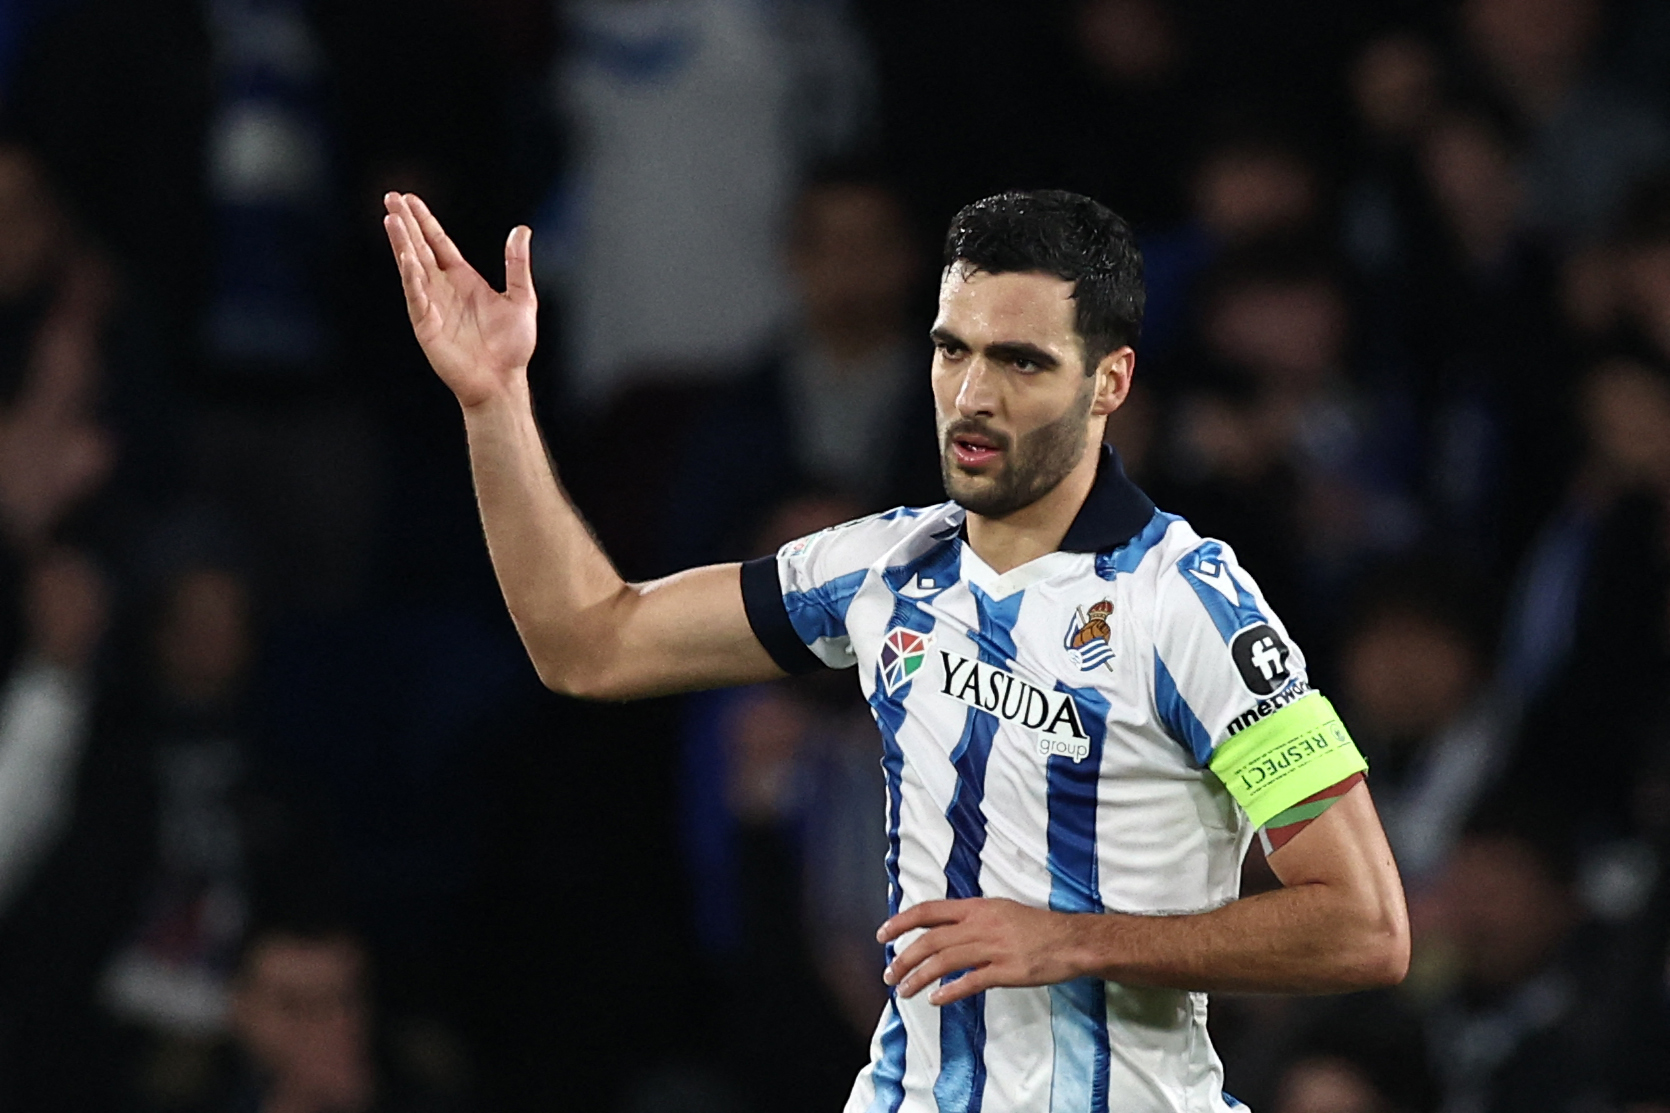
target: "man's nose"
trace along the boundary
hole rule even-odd
[[[999,398],[999,387],[998,374],[986,359],[976,356],[970,360],[956,398],[956,406],[962,417],[991,416],[996,415]]]

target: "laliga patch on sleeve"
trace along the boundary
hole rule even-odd
[[[1319,693],[1313,692],[1229,738],[1214,753],[1208,765],[1244,809],[1255,827],[1261,827],[1285,809],[1368,767],[1330,702]]]

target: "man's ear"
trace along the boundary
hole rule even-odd
[[[1131,388],[1136,358],[1134,350],[1128,345],[1115,350],[1102,358],[1095,370],[1096,383],[1091,413],[1097,416],[1105,416],[1111,414],[1123,404]]]

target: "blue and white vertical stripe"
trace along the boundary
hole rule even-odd
[[[1202,768],[1229,718],[1246,710],[1246,693],[1225,639],[1268,614],[1262,598],[1227,549],[1201,540],[1181,521],[1159,513],[1122,548],[1096,553],[1055,552],[1003,575],[983,564],[959,537],[955,519],[938,510],[859,523],[787,548],[781,556],[785,610],[795,635],[826,664],[855,660],[880,733],[886,789],[886,872],[891,912],[942,899],[1005,898],[1067,914],[1201,910],[1233,900],[1240,857],[1252,833]],[[1228,1108],[1200,1002],[1179,991],[1131,989],[1086,977],[1050,987],[1000,987],[942,1007],[929,1004],[929,992],[889,999],[872,1041],[872,1061],[855,1086],[845,1113],[1177,1113],[1224,1113]],[[1112,630],[1088,670],[1071,644],[1073,627],[1094,606]],[[1065,747],[1029,716],[1040,701],[1073,708],[1078,732]],[[900,630],[922,636],[908,670],[881,668],[881,648]],[[865,539],[873,536],[881,556],[866,555]]]

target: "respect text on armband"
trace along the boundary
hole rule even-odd
[[[1227,736],[1231,737],[1272,714],[1293,703],[1310,692],[1311,687],[1308,681],[1301,677],[1293,681],[1279,692],[1258,701],[1255,706],[1232,719],[1227,726]]]
[[[1273,779],[1279,779],[1351,742],[1336,722],[1327,727],[1311,730],[1279,747],[1259,755],[1256,760],[1235,770],[1234,775],[1239,782],[1239,793],[1256,793]]]
[[[1245,810],[1253,826],[1261,826],[1287,808],[1367,767],[1336,712],[1325,696],[1313,691],[1292,698],[1217,747],[1209,763],[1212,771]]]

